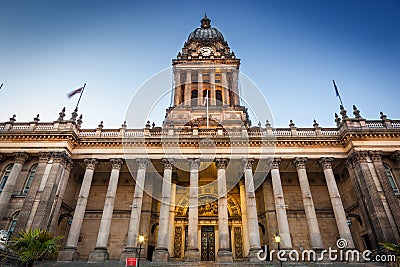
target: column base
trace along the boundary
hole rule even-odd
[[[61,251],[59,252],[57,257],[57,261],[77,261],[79,258],[79,252],[78,252],[76,247],[66,247]]]
[[[153,256],[152,261],[155,262],[168,262],[169,260],[169,254],[168,250],[163,248],[158,248],[160,249],[156,249],[153,253]]]
[[[258,252],[262,249],[260,248],[251,248],[249,251],[248,258],[249,262],[260,263],[258,262],[263,262],[262,259],[261,260],[258,256]]]
[[[189,250],[185,252],[185,256],[184,257],[186,262],[199,262],[200,260],[200,254],[199,250]]]
[[[107,250],[107,248],[101,247],[96,247],[89,255],[88,263],[89,262],[104,262],[109,259],[109,254]]]
[[[233,255],[231,251],[227,250],[219,250],[217,254],[217,256],[218,262],[222,262],[226,263],[233,262]]]

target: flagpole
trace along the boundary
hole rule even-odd
[[[4,84],[3,82],[0,86],[0,90],[1,90]]]
[[[208,89],[206,92],[206,106],[207,104],[206,109],[207,123],[207,130],[209,127],[209,117],[208,102]]]
[[[334,80],[333,81],[333,82],[336,94],[340,101],[341,106],[345,107],[344,106],[342,100],[337,87]]]
[[[82,91],[78,100],[75,110],[77,111],[78,110],[78,106],[80,102],[82,95],[86,85],[86,83],[84,83],[84,85],[82,89]]]

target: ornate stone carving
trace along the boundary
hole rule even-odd
[[[328,169],[332,169],[332,164],[334,160],[334,158],[332,157],[322,157],[319,162],[321,165],[323,169],[323,170]]]
[[[189,161],[189,164],[190,170],[198,170],[200,163],[200,159],[193,159],[195,158],[187,160]]]
[[[335,118],[336,126],[339,127],[341,123],[341,119],[339,117],[337,113],[335,113]]]
[[[98,163],[97,159],[84,159],[84,163],[86,164],[86,169],[89,169],[94,170]]]
[[[181,226],[177,226],[176,228],[175,226],[174,244],[174,258],[181,258],[182,244],[182,228]]]
[[[279,169],[279,165],[281,164],[281,158],[275,158],[272,160],[271,169]]]
[[[51,156],[51,152],[39,152],[39,162],[42,162],[47,163],[49,159]]]
[[[65,116],[65,106],[59,114],[59,116],[57,120],[58,121],[60,122],[64,120],[63,119]]]
[[[114,158],[110,159],[110,162],[113,170],[114,169],[120,170],[123,165],[123,160],[118,158]]]
[[[305,169],[306,167],[307,158],[305,157],[295,157],[294,162],[295,165],[297,169]]]
[[[52,152],[53,160],[53,162],[61,163],[60,162],[64,163],[69,160],[67,159],[69,158],[67,154],[63,151],[59,152]]]
[[[218,158],[220,159],[216,159],[215,162],[217,169],[226,169],[227,165],[229,161],[227,158]]]
[[[354,168],[355,164],[354,166],[354,158],[352,155],[348,157],[345,163],[347,168],[350,169]]]
[[[242,161],[243,168],[246,170],[247,169],[253,170],[252,169],[254,161],[254,159],[243,158]]]
[[[144,171],[147,167],[149,163],[149,160],[145,158],[140,158],[142,159],[136,159],[136,164],[137,162],[138,169],[144,169]]]
[[[24,152],[16,152],[18,153],[14,153],[14,162],[17,163],[24,164],[24,163],[28,158],[28,154]]]
[[[382,161],[382,151],[377,150],[375,151],[368,151],[368,153],[372,161]]]
[[[396,150],[392,155],[392,159],[393,159],[398,162],[400,162],[400,150]]]
[[[363,119],[360,114],[360,112],[354,104],[353,106],[353,114],[355,115],[355,119],[359,119],[357,120]]]
[[[242,245],[243,241],[241,227],[237,226],[235,226],[234,229],[234,249],[235,253],[234,258],[237,259],[243,259],[243,252]]]
[[[78,110],[77,106],[71,114],[71,116],[70,121],[71,121],[75,122],[78,115],[77,110],[78,112]]]
[[[170,159],[164,158],[162,160],[164,168],[164,169],[168,169],[172,170],[174,165],[174,159]]]
[[[348,119],[349,117],[347,116],[347,112],[344,108],[343,105],[340,105],[340,113],[342,117],[342,119],[343,121]]]
[[[368,151],[357,151],[352,154],[353,157],[356,162],[366,162],[368,160],[369,154],[368,156]]]
[[[198,210],[198,214],[202,216],[218,216],[218,206],[217,202],[211,202],[213,203],[209,203],[199,206]]]

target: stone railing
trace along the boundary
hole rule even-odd
[[[353,129],[357,128],[366,129],[400,129],[400,120],[387,120],[364,120],[360,123],[349,120],[347,125],[342,124],[340,128],[321,128],[317,126],[312,128],[298,128],[293,126],[289,128],[253,127],[246,129],[227,130],[220,128],[207,129],[201,128],[186,128],[182,129],[176,128],[147,127],[140,129],[129,129],[125,127],[117,129],[105,129],[101,128],[93,129],[82,129],[74,122],[69,121],[55,122],[32,122],[28,123],[10,122],[0,123],[0,134],[8,132],[22,133],[25,132],[45,132],[56,133],[62,131],[64,133],[70,131],[75,132],[78,138],[131,138],[179,136],[179,138],[202,137],[239,137],[243,136],[252,137],[294,137],[301,138],[305,137],[332,136],[338,136],[342,129]]]

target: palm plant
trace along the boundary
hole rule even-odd
[[[397,258],[396,265],[397,266],[399,266],[400,258],[400,244],[384,243],[379,243],[379,244],[388,250],[392,251],[396,257]]]
[[[47,230],[37,229],[30,229],[27,231],[22,231],[18,233],[18,237],[13,238],[12,240],[8,242],[7,247],[16,253],[22,262],[26,263],[28,267],[33,266],[34,261],[38,260],[47,259],[55,256],[61,246],[56,243],[63,238],[60,236],[55,236]]]

